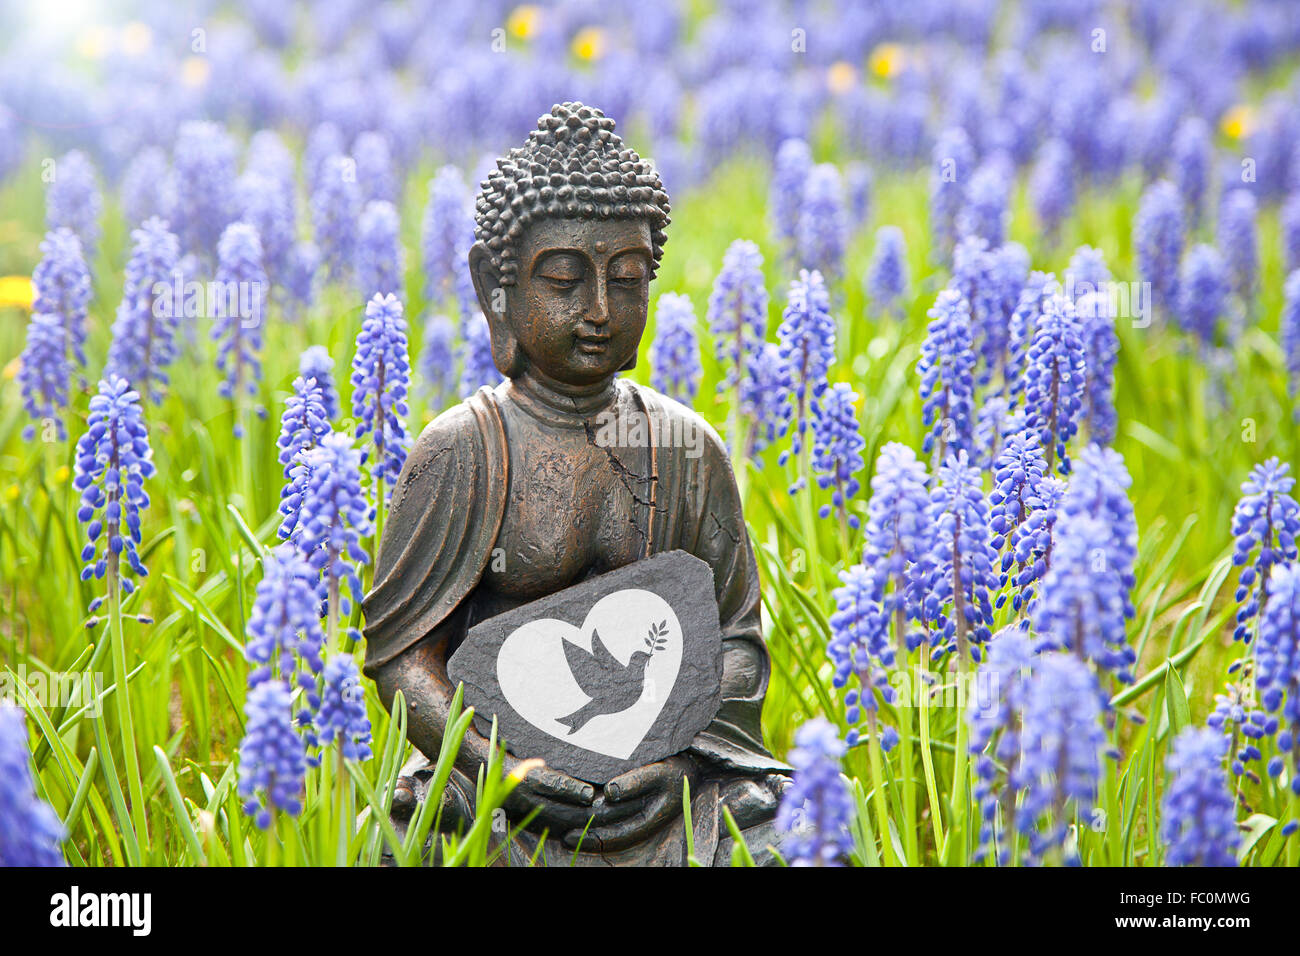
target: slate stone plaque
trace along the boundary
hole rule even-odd
[[[451,680],[464,682],[466,703],[473,706],[485,729],[494,713],[506,747],[518,757],[541,757],[553,768],[598,785],[636,767],[665,758],[686,748],[717,713],[721,699],[722,646],[712,570],[706,563],[683,551],[670,551],[618,569],[476,624],[448,662]]]

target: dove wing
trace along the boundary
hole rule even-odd
[[[579,687],[590,697],[594,698],[598,696],[601,689],[601,679],[604,674],[604,668],[599,657],[568,640],[562,640],[563,650],[571,673]],[[593,640],[593,646],[609,654],[597,640]]]

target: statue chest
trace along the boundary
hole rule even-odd
[[[530,600],[568,586],[587,576],[620,567],[642,556],[643,534],[637,523],[634,474],[644,467],[644,450],[610,449],[592,440],[585,430],[571,428],[545,430],[517,429],[509,432],[510,471],[507,501],[497,545],[484,577],[485,584],[503,596]]]

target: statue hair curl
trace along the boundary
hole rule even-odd
[[[643,159],[615,133],[615,122],[598,109],[573,101],[554,106],[549,114],[543,116],[523,147],[515,148],[497,162],[497,167],[482,184],[476,201],[475,239],[484,244],[503,286],[515,285],[518,267],[516,245],[530,223],[547,218],[592,219],[642,219],[649,220],[653,253],[652,278],[662,256],[670,210],[669,200],[653,164]]]

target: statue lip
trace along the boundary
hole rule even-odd
[[[609,333],[590,334],[586,333],[575,333],[575,339],[580,350],[593,354],[604,351],[612,337]]]

